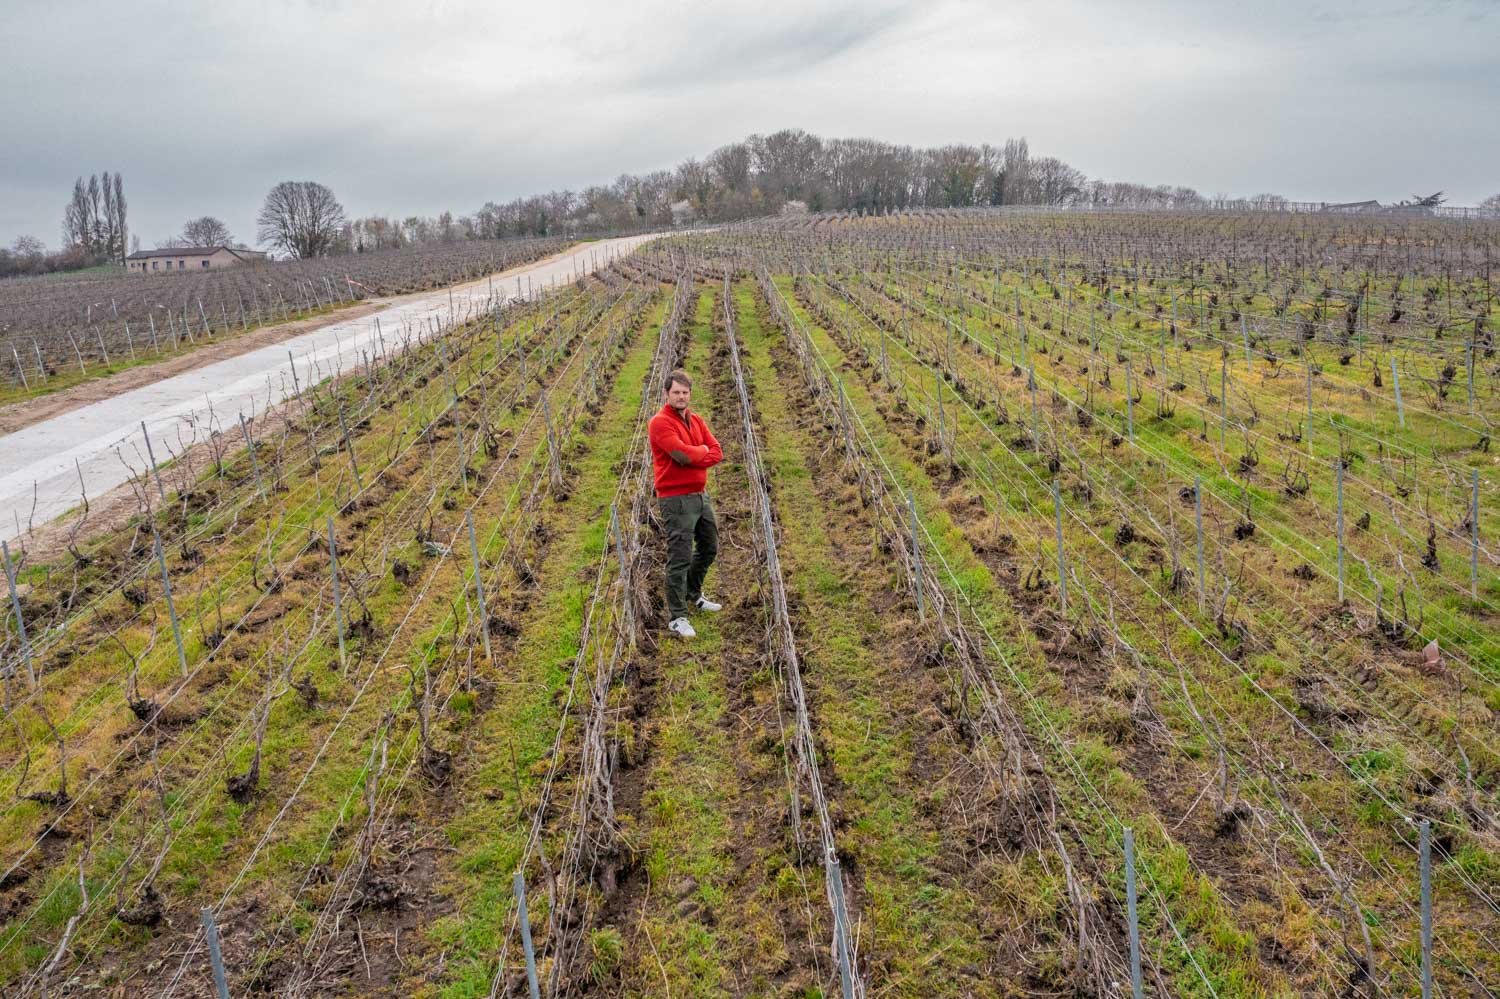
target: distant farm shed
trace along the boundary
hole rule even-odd
[[[127,268],[131,273],[144,273],[212,269],[235,266],[246,263],[264,262],[267,258],[267,253],[226,246],[209,247],[184,247],[137,251],[126,258]]]

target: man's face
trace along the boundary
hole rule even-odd
[[[689,405],[691,391],[689,387],[679,382],[674,381],[666,392],[666,401],[668,405],[680,413],[686,411]]]

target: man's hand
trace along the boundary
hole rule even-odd
[[[649,433],[651,444],[658,453],[664,453],[679,466],[699,468],[709,468],[723,459],[722,451],[716,439],[704,428],[708,444],[695,444],[690,441],[687,430],[677,419],[663,420],[653,419]]]

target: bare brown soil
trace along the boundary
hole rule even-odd
[[[1236,906],[1266,918],[1281,910],[1271,887],[1291,876],[1309,894],[1318,888],[1302,868],[1283,866],[1257,848],[1255,835],[1243,828],[1255,815],[1233,792],[1222,794],[1212,757],[1188,767],[1161,717],[1105,656],[1106,643],[1077,626],[1068,625],[1053,606],[1046,566],[1039,570],[1034,556],[1015,552],[1012,539],[997,530],[981,499],[964,485],[962,471],[920,444],[932,428],[858,362],[845,361],[842,368],[865,379],[882,417],[916,460],[924,460],[944,497],[946,509],[999,586],[1004,590],[1021,623],[1033,636],[1048,673],[1063,679],[1057,690],[1088,731],[1120,750],[1120,768],[1150,791],[1151,806],[1162,825],[1190,855],[1197,870]],[[1276,931],[1280,921],[1264,918],[1259,924],[1258,947],[1281,970],[1289,974],[1309,957],[1301,945],[1283,939]],[[1160,553],[1146,551],[1144,558],[1160,561]]]
[[[881,688],[888,702],[886,738],[912,751],[899,786],[910,789],[919,825],[945,844],[940,865],[925,871],[931,883],[959,888],[981,902],[982,938],[992,950],[985,964],[944,971],[976,982],[1010,982],[1023,995],[1067,986],[1067,982],[1039,979],[1034,969],[1055,964],[1038,956],[1046,952],[1065,953],[1068,944],[1059,934],[1066,922],[1060,909],[1055,926],[1040,920],[1017,925],[1002,912],[1004,901],[989,881],[993,863],[1014,860],[1024,851],[1025,835],[979,763],[966,751],[968,723],[939,664],[943,651],[917,622],[916,610],[904,587],[892,578],[891,566],[879,558],[880,544],[858,490],[844,474],[838,449],[820,450],[808,443],[825,432],[819,427],[798,427],[797,442],[828,520],[829,561],[843,567],[842,578],[880,624],[863,642],[883,674]],[[809,655],[806,662],[811,697],[850,695],[837,664]],[[792,399],[802,387],[797,362],[779,341],[770,352],[785,394]],[[872,934],[862,955],[867,981],[883,980],[892,973],[877,934]],[[858,799],[840,793],[840,836],[860,822]],[[845,867],[854,874],[865,857],[857,840],[849,846]],[[802,601],[794,589],[792,598],[799,628],[806,623],[799,612]],[[830,765],[824,775],[838,776]]]
[[[714,588],[717,593],[745,595],[723,612],[722,666],[729,703],[721,721],[730,739],[740,792],[732,801],[730,816],[734,831],[733,866],[740,876],[729,886],[732,899],[745,910],[758,907],[757,897],[765,893],[769,858],[778,852],[792,865],[801,867],[811,887],[821,886],[821,860],[809,842],[806,856],[796,840],[783,764],[787,720],[779,717],[775,687],[756,680],[766,663],[764,640],[768,608],[752,558],[749,533],[755,529],[745,468],[725,462],[725,472],[719,477],[715,508],[720,523],[720,556],[725,568]],[[740,968],[746,982],[760,969],[786,993],[820,986],[819,971],[827,959],[823,928],[817,916],[821,909],[792,899],[777,899],[774,915],[783,932],[785,955],[773,968]],[[739,451],[742,418],[721,328],[720,300],[715,297],[715,329],[713,419],[721,441],[728,440],[731,453]]]
[[[661,942],[648,939],[647,920],[690,921],[730,931],[721,945],[726,987],[735,995],[756,994],[757,983],[773,983],[778,995],[801,994],[822,984],[819,968],[827,965],[825,936],[802,897],[779,898],[768,883],[770,870],[803,863],[793,838],[775,683],[763,672],[765,607],[749,543],[751,516],[744,470],[737,463],[739,414],[731,381],[717,380],[709,419],[726,450],[726,461],[716,470],[711,492],[719,527],[719,555],[705,587],[725,604],[714,622],[721,634],[718,652],[707,656],[669,636],[643,655],[627,707],[638,729],[637,762],[621,769],[614,795],[618,811],[624,821],[639,826],[651,822],[647,802],[658,768],[671,765],[657,753],[660,685],[671,680],[663,665],[667,657],[721,673],[726,707],[718,722],[732,767],[733,792],[724,796],[729,854],[723,904],[708,912],[698,898],[691,878],[655,885],[640,864],[628,865],[600,915],[600,925],[619,927],[628,949],[646,958],[626,963],[641,976],[584,990],[589,994],[651,994],[663,987],[649,954]],[[664,555],[662,538],[654,536],[649,547],[657,590],[647,603],[665,620],[660,591]],[[815,860],[806,874],[815,905],[821,904],[821,870]],[[748,950],[738,945],[750,936],[762,945]]]
[[[407,996],[406,982],[441,972],[443,955],[430,952],[424,930],[455,907],[452,899],[439,890],[440,853],[448,849],[443,828],[456,802],[452,771],[472,765],[474,750],[470,733],[440,737],[447,771],[440,782],[424,771],[422,796],[401,806],[393,831],[381,835],[374,862],[349,900],[350,911],[321,948],[312,994]],[[219,926],[231,982],[248,994],[280,994],[292,973],[302,968],[299,939],[282,920],[273,926],[265,912],[272,904],[255,894],[221,912]],[[192,954],[183,980],[190,995],[198,982],[210,981],[206,954],[192,946],[198,929],[197,912],[168,909],[152,929],[151,964],[143,969],[130,946],[103,948],[88,975],[77,978],[78,994],[96,994],[102,983],[125,978],[124,990],[132,979],[161,967],[173,971],[182,953]],[[312,548],[282,566],[283,588],[229,636],[216,667],[228,659],[244,662],[251,648],[264,639],[256,630],[279,617],[314,588],[327,560]],[[340,547],[353,552],[356,539],[382,511],[391,518],[421,498],[420,491],[392,487],[430,471],[427,449],[413,446],[369,487],[357,507],[359,512],[340,533]],[[540,566],[554,535],[542,518],[526,540],[526,560]],[[203,671],[183,700],[191,701],[228,678],[228,665]],[[109,783],[121,788],[148,765],[139,754],[119,760]],[[514,650],[514,633],[492,627],[497,660],[503,662]],[[335,874],[320,864],[309,875],[308,892],[315,897]],[[539,422],[514,443],[512,453],[534,447],[544,432]],[[494,703],[493,685],[480,679],[474,690],[481,713]],[[498,601],[508,614],[520,614],[528,608],[525,595],[511,595]],[[120,804],[118,795],[104,807],[90,807],[90,822],[108,818]],[[172,740],[174,721],[166,712],[156,720],[163,743]],[[82,831],[82,819],[74,817],[58,830],[66,837]],[[52,868],[59,858],[44,852],[34,868]],[[22,896],[13,894],[0,904],[13,905]],[[440,441],[445,435],[435,427],[430,437]],[[179,714],[193,709],[173,706]]]

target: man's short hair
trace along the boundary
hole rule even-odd
[[[670,392],[674,383],[679,383],[690,389],[692,384],[689,375],[684,371],[680,369],[676,369],[669,373],[665,380],[664,388],[664,392]]]

